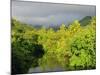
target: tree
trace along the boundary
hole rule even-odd
[[[25,25],[18,22],[19,21],[13,22],[14,20],[12,21],[13,23],[12,34],[12,74],[18,74],[27,73],[29,69],[29,68],[33,66],[34,67],[38,66],[38,59],[42,57],[44,53],[44,52],[43,48],[41,44],[38,44],[37,39],[38,41],[38,34],[35,33],[35,30]]]
[[[77,33],[77,34],[73,39],[73,41],[71,45],[71,49],[72,55],[70,59],[70,64],[68,65],[72,68],[70,69],[92,69],[93,68],[94,70],[96,63],[96,46],[95,48],[96,44],[95,46],[96,42],[96,37],[95,30],[93,25],[95,25],[95,20],[93,19],[92,18],[90,25],[88,25],[84,28],[83,29],[81,32]],[[92,23],[93,21],[94,23]]]

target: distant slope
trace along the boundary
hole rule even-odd
[[[38,29],[42,28],[43,25],[33,25],[35,26],[32,25],[23,23],[15,19],[12,19],[12,25],[11,23],[12,27],[12,28],[16,28],[16,27],[20,29],[21,30],[31,30],[35,28]],[[85,17],[79,21],[81,25],[81,26],[85,26],[89,24],[92,18],[91,16],[87,16]],[[60,25],[48,25],[50,26],[45,29],[53,28],[55,31],[59,29],[60,27]],[[65,26],[67,27],[71,24],[67,25]]]
[[[35,28],[33,27],[32,26],[21,22],[15,19],[11,19],[11,27],[13,31],[14,29],[17,30],[22,31],[29,30],[33,30]]]
[[[92,18],[91,16],[87,16],[85,17],[81,20],[79,21],[82,26],[85,26],[89,24]]]

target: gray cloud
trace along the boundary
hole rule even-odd
[[[34,24],[37,25],[37,24],[40,25],[52,25],[50,24],[56,25],[54,24],[58,25],[62,23],[68,24],[69,23],[76,19],[80,20],[81,19],[86,16],[95,16],[96,14],[96,8],[95,6],[85,5],[76,5],[62,4],[46,3],[37,2],[33,2],[17,1],[12,1],[12,17],[15,17],[22,22],[23,22],[34,25]]]

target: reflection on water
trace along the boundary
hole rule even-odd
[[[43,72],[52,72],[61,71],[65,71],[63,68],[59,67],[57,67],[52,69],[48,68],[44,71],[42,71],[40,67],[35,67],[37,68],[30,68],[28,73],[32,73]]]

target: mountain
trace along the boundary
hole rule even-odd
[[[34,28],[38,29],[42,28],[43,25],[32,25],[23,23],[15,19],[12,19],[12,24],[11,24],[13,29],[14,26],[14,28],[19,27],[20,29],[21,30],[26,29],[27,30],[34,29]],[[87,16],[85,17],[79,21],[81,25],[81,26],[85,26],[89,24],[92,18],[91,16]],[[47,27],[45,27],[46,29],[53,28],[55,31],[59,29],[60,27],[60,25],[50,25]],[[70,24],[67,24],[69,25],[66,25],[67,28]]]
[[[89,24],[92,18],[91,16],[87,16],[85,17],[81,20],[79,21],[82,26],[85,26]]]

